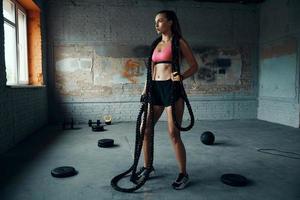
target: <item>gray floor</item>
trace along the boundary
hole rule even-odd
[[[135,134],[135,123],[117,123],[106,127],[107,131],[98,133],[92,132],[87,125],[78,125],[79,129],[62,132],[58,126],[50,126],[27,139],[14,149],[1,156],[1,178],[0,199],[36,200],[49,199],[61,200],[72,199],[86,199],[90,200],[99,199],[175,199],[202,199],[231,200],[236,199],[277,200],[293,200],[300,199],[300,144],[300,130],[280,125],[257,120],[233,120],[229,121],[201,121],[196,123],[194,128],[190,132],[181,134],[187,153],[187,168],[192,182],[185,190],[177,191],[173,190],[170,185],[177,175],[178,169],[173,150],[167,132],[167,122],[158,122],[155,134],[155,142],[154,165],[156,169],[156,176],[151,179],[140,189],[134,193],[121,193],[112,189],[110,185],[111,178],[129,168],[133,161],[132,156]],[[242,174],[250,180],[249,185],[244,187],[234,187],[223,184],[220,180],[220,176],[225,173],[235,173]],[[68,178],[61,179],[52,177],[50,173],[51,169],[64,165],[72,165],[79,171],[78,175]],[[215,145],[211,146],[203,145],[199,140],[201,133],[206,130],[213,131],[216,137]],[[117,146],[106,150],[97,146],[97,141],[103,138],[113,138]],[[276,149],[267,154],[257,150],[261,148]],[[124,186],[129,186],[128,178],[119,183]],[[140,161],[141,166],[143,156]]]

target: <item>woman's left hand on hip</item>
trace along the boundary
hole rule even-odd
[[[182,79],[182,75],[181,75],[177,72],[173,72],[171,75],[171,80],[174,81],[181,81]]]

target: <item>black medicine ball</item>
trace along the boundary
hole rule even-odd
[[[210,145],[214,143],[215,137],[213,133],[209,131],[206,131],[202,133],[201,138],[202,143],[207,144],[205,145]]]

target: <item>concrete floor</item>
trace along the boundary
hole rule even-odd
[[[300,130],[281,125],[255,120],[233,120],[229,121],[201,121],[196,123],[194,128],[190,132],[182,134],[182,139],[186,147],[187,155],[187,167],[191,182],[185,190],[177,191],[173,190],[170,185],[177,175],[178,169],[173,150],[167,132],[167,122],[158,122],[155,134],[155,142],[154,165],[157,174],[140,189],[134,193],[124,193],[118,192],[111,188],[110,183],[111,178],[129,168],[133,161],[131,153],[134,144],[135,132],[135,123],[117,123],[106,127],[107,131],[103,132],[94,132],[86,125],[78,125],[79,129],[63,131],[57,126],[50,126],[31,136],[15,148],[1,156],[1,178],[0,199],[37,200],[56,200],[83,199],[87,200],[102,199],[153,199],[157,200],[168,199],[235,200],[235,199],[256,200],[292,200],[300,199]],[[220,180],[220,176],[225,173],[235,173],[242,174],[250,180],[250,185],[243,187],[234,187],[223,184]],[[65,165],[72,165],[80,172],[75,176],[62,179],[52,177],[50,173],[53,168]],[[204,145],[200,141],[200,134],[206,130],[214,132],[216,139],[215,144],[211,146]],[[109,149],[99,148],[97,145],[98,139],[109,138],[114,139],[117,146]],[[278,155],[267,154],[258,151],[259,148],[269,148],[279,150],[270,152]],[[130,182],[126,179],[119,183],[124,186],[129,186]],[[141,156],[140,167],[143,164]],[[280,152],[278,151],[286,151],[295,153]]]

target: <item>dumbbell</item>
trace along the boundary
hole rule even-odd
[[[91,125],[93,124],[97,124],[95,125],[100,126],[101,123],[100,120],[97,120],[97,122],[92,122],[92,120],[89,120],[88,123],[89,127],[93,126]]]
[[[103,126],[105,126],[101,124],[100,120],[97,120],[97,122],[92,122],[92,120],[89,120],[88,123],[89,127],[92,127],[92,131],[104,131],[104,130]],[[95,125],[92,124],[97,124]]]
[[[104,130],[104,125],[92,125],[92,131],[99,132],[105,131]]]

